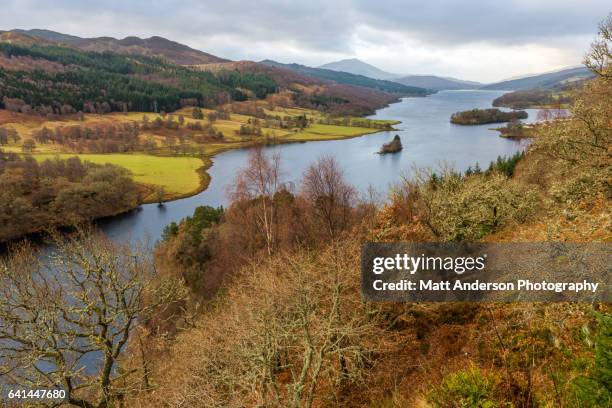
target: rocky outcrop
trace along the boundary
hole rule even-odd
[[[401,151],[403,148],[399,135],[395,135],[395,136],[391,142],[383,144],[383,145],[378,153],[378,154],[382,154],[395,153]]]

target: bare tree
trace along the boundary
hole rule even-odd
[[[314,210],[315,215],[323,222],[330,237],[334,237],[337,232],[345,228],[349,222],[350,213],[356,197],[355,189],[344,180],[343,173],[335,159],[330,156],[323,156],[306,170],[302,186],[302,193]]]
[[[537,121],[540,122],[547,122],[553,119],[553,113],[550,108],[549,110],[548,108],[543,108],[545,109],[540,109],[537,114]]]
[[[158,206],[162,206],[163,204],[164,197],[166,193],[164,186],[157,186],[154,193],[155,197],[155,199],[158,203]]]
[[[275,244],[276,207],[274,201],[274,197],[283,187],[281,181],[280,156],[277,152],[268,157],[261,146],[257,146],[250,151],[247,167],[241,170],[237,175],[234,188],[230,194],[232,201],[240,201],[249,200],[254,201],[259,209],[256,213],[258,227],[265,239],[268,254],[272,254]]]
[[[149,257],[126,246],[121,247],[91,233],[80,232],[75,236],[64,239],[55,238],[56,247],[46,266],[41,263],[41,255],[28,246],[17,247],[7,259],[0,261],[0,375],[5,383],[42,388],[65,389],[68,403],[80,407],[107,407],[131,391],[127,377],[142,369],[121,370],[120,362],[133,330],[155,313],[162,313],[184,295],[182,282],[175,280],[155,281],[156,273]]]
[[[164,388],[164,393],[148,393],[139,406],[284,407],[340,406],[338,399],[346,389],[362,386],[368,366],[380,340],[376,335],[380,326],[380,316],[373,305],[362,302],[359,295],[359,280],[354,279],[354,260],[358,258],[361,244],[357,238],[351,238],[314,254],[306,251],[294,253],[279,252],[257,265],[251,264],[238,273],[240,284],[230,287],[220,307],[203,315],[194,330],[188,333],[172,352],[170,363],[153,368],[152,375]]]
[[[591,48],[589,52],[585,57],[584,64],[596,74],[604,79],[608,80],[612,78],[612,74],[609,69],[610,60],[612,60],[612,14],[609,14],[607,18],[600,23],[598,32],[599,36],[591,45]]]
[[[585,58],[585,65],[595,72],[597,76],[594,80],[588,81],[582,88],[575,91],[575,101],[570,110],[570,114],[559,126],[550,126],[543,128],[531,150],[549,158],[558,159],[573,167],[582,166],[598,173],[600,169],[609,168],[609,164],[612,157],[610,146],[612,139],[612,130],[609,123],[609,119],[612,114],[610,99],[612,95],[610,64],[612,49],[612,14],[599,25],[599,38],[592,44],[591,49]]]
[[[23,142],[22,147],[22,151],[25,153],[32,153],[34,150],[36,146],[36,143],[31,139],[27,139]]]

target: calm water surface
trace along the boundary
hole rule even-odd
[[[489,129],[497,125],[465,126],[454,125],[449,122],[450,115],[455,112],[475,108],[489,108],[494,99],[504,93],[503,91],[467,91],[445,91],[423,98],[405,98],[400,102],[379,110],[369,118],[398,120],[403,122],[395,126],[399,131],[382,132],[351,139],[289,144],[267,147],[271,151],[278,151],[281,155],[284,181],[298,183],[307,167],[324,154],[333,155],[344,170],[347,180],[362,192],[366,192],[370,186],[383,195],[387,192],[390,184],[398,182],[403,174],[409,175],[412,167],[435,167],[442,163],[450,163],[457,169],[462,171],[477,162],[484,168],[499,155],[511,155],[523,148],[518,142],[498,137],[498,133]],[[138,209],[123,215],[99,222],[100,227],[110,238],[118,240],[133,240],[154,242],[159,239],[164,227],[170,223],[191,215],[196,207],[202,205],[227,205],[227,190],[238,170],[246,165],[249,148],[225,152],[214,157],[214,165],[208,170],[212,180],[207,190],[192,197],[167,203],[161,208],[155,204],[143,205]],[[400,135],[404,149],[400,153],[385,155],[375,154],[382,144],[390,140],[396,134]],[[529,110],[529,121],[535,120],[538,110]]]

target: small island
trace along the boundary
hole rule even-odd
[[[522,110],[506,112],[496,108],[492,108],[488,109],[474,109],[455,113],[451,115],[450,122],[454,124],[463,125],[473,125],[508,122],[514,120],[526,119],[528,116],[527,112]]]
[[[536,129],[535,125],[522,123],[520,120],[513,120],[508,122],[506,126],[495,128],[501,135],[498,136],[511,139],[517,139],[534,138]]]
[[[382,154],[395,153],[401,151],[403,148],[401,141],[400,136],[396,134],[391,142],[385,143],[381,148],[378,154]]]
[[[555,90],[543,89],[538,89],[520,90],[507,93],[495,99],[492,103],[494,107],[506,107],[516,109],[536,108],[540,109],[547,108],[558,108],[556,109],[567,108],[573,101],[573,97],[571,91],[573,85],[565,85]]]

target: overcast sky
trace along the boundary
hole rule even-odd
[[[266,58],[315,66],[340,59],[356,57],[390,72],[412,74],[434,74],[487,82],[530,73],[535,73],[578,65],[596,33],[596,26],[611,10],[609,0],[420,0],[305,0],[299,1],[265,0],[238,1],[230,0],[133,1],[125,0],[107,0],[96,2],[77,0],[38,1],[34,0],[1,0],[0,29],[24,28],[43,28],[80,36],[110,36],[120,38],[131,35],[143,37],[159,35],[225,58],[259,60]]]

